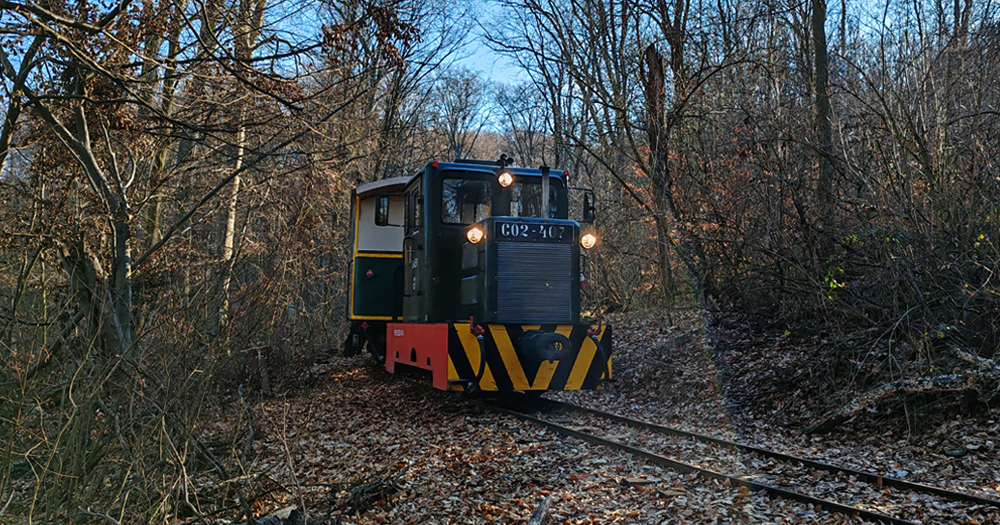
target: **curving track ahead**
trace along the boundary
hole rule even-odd
[[[516,403],[481,402],[486,408],[543,426],[562,434],[629,453],[655,464],[684,472],[696,472],[700,475],[773,496],[807,503],[832,511],[879,523],[915,525],[926,523],[1000,523],[1000,501],[807,459],[637,420],[563,402],[550,400],[532,400],[529,404],[523,399]],[[539,410],[522,410],[525,403]],[[576,419],[565,419],[574,414]]]

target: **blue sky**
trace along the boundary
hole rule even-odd
[[[477,29],[471,36],[463,52],[469,56],[458,61],[458,64],[481,73],[487,78],[499,82],[513,82],[519,80],[524,80],[523,72],[506,58],[494,53],[483,41]],[[482,21],[495,17],[500,8],[491,0],[472,0],[475,5],[474,10],[478,14],[477,18]]]
[[[499,82],[514,82],[523,78],[523,72],[517,67],[509,63],[507,59],[494,53],[487,47],[476,40],[466,47],[472,54],[467,58],[458,61],[458,63],[471,70],[478,71],[487,78]]]

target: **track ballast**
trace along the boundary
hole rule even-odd
[[[628,453],[657,465],[745,487],[751,491],[805,503],[830,511],[861,518],[867,521],[892,524],[961,523],[1000,523],[1000,501],[777,452],[709,436],[694,433],[554,400],[518,400],[513,403],[483,402],[488,409],[538,424],[561,434]],[[532,410],[523,410],[527,404]]]

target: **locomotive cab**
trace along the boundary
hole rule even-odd
[[[611,328],[580,324],[581,226],[569,218],[567,173],[558,170],[513,168],[502,159],[498,162],[459,159],[451,163],[431,162],[400,187],[397,180],[373,200],[374,228],[398,228],[398,278],[390,295],[387,287],[379,293],[382,319],[391,318],[385,325],[359,322],[352,316],[352,334],[361,335],[377,355],[384,356],[390,373],[398,364],[431,370],[434,387],[453,390],[535,390],[597,388],[610,374]],[[356,255],[353,292],[362,288],[355,283],[369,275]],[[360,306],[364,301],[354,297],[351,305]],[[584,207],[592,212],[589,194]],[[394,209],[402,220],[394,223]],[[366,234],[358,225],[357,236]],[[582,242],[587,249],[594,243]]]
[[[403,320],[413,322],[451,322],[473,318],[486,322],[576,322],[578,318],[578,286],[573,286],[572,276],[579,274],[579,250],[575,241],[579,227],[576,222],[567,220],[567,192],[559,172],[550,173],[548,219],[539,218],[542,206],[540,199],[542,182],[539,170],[507,169],[513,179],[507,188],[500,185],[495,164],[470,164],[466,161],[458,163],[432,163],[410,181],[403,194],[405,209],[403,248]],[[562,311],[540,315],[510,310],[520,305],[536,311],[546,305],[545,294],[537,301],[521,300],[536,276],[505,281],[508,286],[497,289],[495,279],[519,271],[529,271],[533,269],[558,271],[558,289],[563,292]],[[563,250],[556,259],[530,248],[549,244],[538,231],[562,234],[557,241],[574,253]],[[487,257],[475,271],[468,266],[472,251]],[[468,236],[471,229],[490,232],[478,243],[470,243]],[[506,316],[496,317],[497,302],[500,298]],[[503,250],[503,255],[497,261],[497,249],[515,245],[519,250]],[[531,240],[525,244],[496,243],[503,238],[513,241]],[[497,264],[505,265],[501,275],[496,275]]]

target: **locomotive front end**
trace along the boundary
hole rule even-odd
[[[473,377],[471,381],[455,380],[466,389],[473,384],[479,389],[529,391],[595,389],[610,376],[611,331],[609,327],[579,324],[581,238],[579,223],[570,220],[523,217],[490,217],[468,228],[462,252],[461,304],[469,314],[470,324],[455,325],[458,344],[452,353],[455,377]]]
[[[542,324],[579,323],[579,287],[580,263],[579,225],[574,221],[554,219],[492,217],[468,228],[484,232],[479,242],[471,242],[469,234],[462,248],[462,278],[460,291],[461,303],[472,317],[486,323],[533,323]]]

